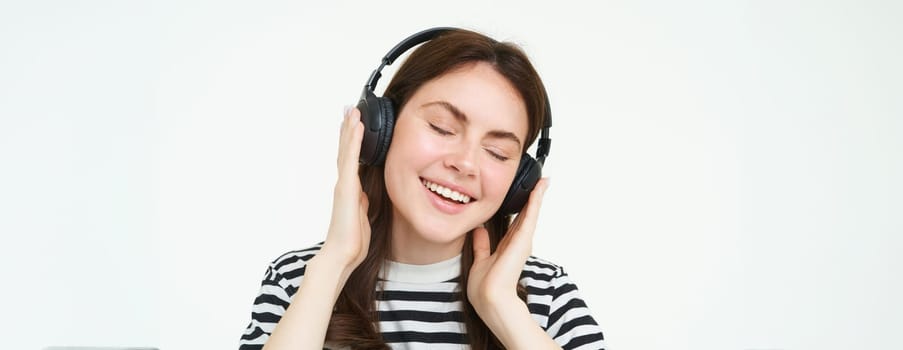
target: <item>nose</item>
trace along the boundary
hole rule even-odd
[[[479,147],[458,144],[450,148],[444,160],[444,165],[449,168],[453,169],[462,176],[470,177],[478,175],[478,168],[477,159]]]

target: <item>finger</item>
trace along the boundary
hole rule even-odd
[[[347,141],[349,134],[348,130],[350,124],[348,123],[350,115],[351,108],[348,106],[346,106],[343,116],[342,122],[340,126],[339,135],[338,149],[336,161],[337,168],[341,171],[341,166],[343,163],[344,157]]]
[[[364,131],[362,123],[360,121],[360,115],[358,110],[354,107],[350,112],[344,123],[340,155],[339,174],[340,182],[347,186],[352,186],[348,188],[356,188],[355,184],[359,184],[358,174],[360,149]]]
[[[541,178],[531,193],[526,206],[522,212],[518,215],[516,224],[518,231],[529,232],[532,237],[532,232],[535,231],[535,227],[539,214],[544,194],[549,185],[549,178]]]
[[[342,121],[340,127],[340,141],[339,146],[345,145],[345,142],[341,141],[346,141],[350,135],[349,131],[352,124],[350,122],[352,110],[353,108],[349,106],[346,106],[343,115]]]
[[[344,160],[348,150],[349,141],[353,136],[353,132],[355,124],[353,122],[353,112],[355,108],[350,106],[346,106],[343,117],[340,129],[338,162],[337,164],[341,171],[342,164],[344,164]]]
[[[483,260],[489,258],[491,252],[489,236],[488,231],[482,227],[478,227],[473,230],[472,237],[474,253],[474,260],[475,262]]]
[[[543,177],[537,184],[531,193],[526,206],[516,218],[510,227],[508,232],[500,243],[497,253],[499,254],[503,264],[510,264],[512,268],[522,265],[524,261],[532,252],[532,243],[539,211],[544,194],[549,184],[548,179]]]

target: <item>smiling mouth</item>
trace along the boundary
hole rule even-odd
[[[421,178],[421,182],[427,189],[436,194],[440,197],[448,201],[455,203],[462,204],[466,204],[474,200],[469,196],[432,182],[428,180]]]

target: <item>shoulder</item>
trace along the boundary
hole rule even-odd
[[[605,349],[604,338],[601,330],[581,296],[576,285],[572,281],[562,266],[537,257],[531,256],[527,260],[523,269],[520,281],[527,291],[527,305],[536,322],[564,349],[586,348],[597,349]]]
[[[529,310],[534,317],[544,329],[548,327],[548,320],[553,302],[560,293],[559,289],[563,283],[570,283],[562,280],[566,277],[564,269],[560,266],[547,260],[539,258],[531,255],[526,261],[521,274],[519,282],[525,288],[527,293],[526,300]]]
[[[566,274],[563,267],[552,262],[535,256],[529,256],[525,264],[521,277],[530,277],[537,280],[548,281],[560,277],[565,276]]]
[[[566,272],[563,267],[548,260],[533,256],[530,256],[526,261],[520,277],[520,283],[527,288],[528,292],[535,293],[548,294],[553,289],[560,286],[564,283],[570,283]]]
[[[272,261],[269,265],[268,274],[271,279],[276,280],[282,284],[286,283],[296,286],[300,284],[300,279],[303,275],[308,261],[317,254],[322,247],[323,241],[313,246],[302,249],[294,250],[284,253]]]
[[[550,305],[553,300],[577,288],[571,280],[563,267],[548,260],[533,256],[530,256],[526,261],[520,277],[520,284],[524,286],[528,294],[529,301]]]
[[[554,312],[555,308],[572,301],[582,304],[576,285],[570,278],[563,267],[550,261],[533,256],[529,256],[522,271],[519,282],[526,289],[528,305],[535,314],[542,315],[549,315]]]
[[[286,252],[278,257],[269,264],[261,284],[260,291],[253,304],[250,322],[241,338],[240,349],[260,349],[266,341],[289,306],[293,295],[296,293],[302,279],[307,262],[322,248],[322,243],[303,249]]]

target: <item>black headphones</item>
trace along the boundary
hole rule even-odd
[[[402,54],[411,48],[445,33],[459,29],[448,27],[438,27],[425,30],[412,35],[402,41],[390,50],[382,59],[381,63],[377,69],[373,71],[366,83],[357,106],[361,114],[361,120],[365,127],[360,154],[360,163],[368,165],[383,165],[391,141],[396,118],[394,105],[389,98],[375,96],[374,89],[381,75],[381,71],[385,66],[390,65]],[[525,152],[522,156],[517,172],[498,213],[505,215],[517,213],[523,208],[527,201],[531,192],[541,177],[541,170],[550,149],[551,140],[549,136],[549,130],[551,126],[551,114],[547,94],[545,115],[546,115],[536,151],[537,155],[535,159]]]

